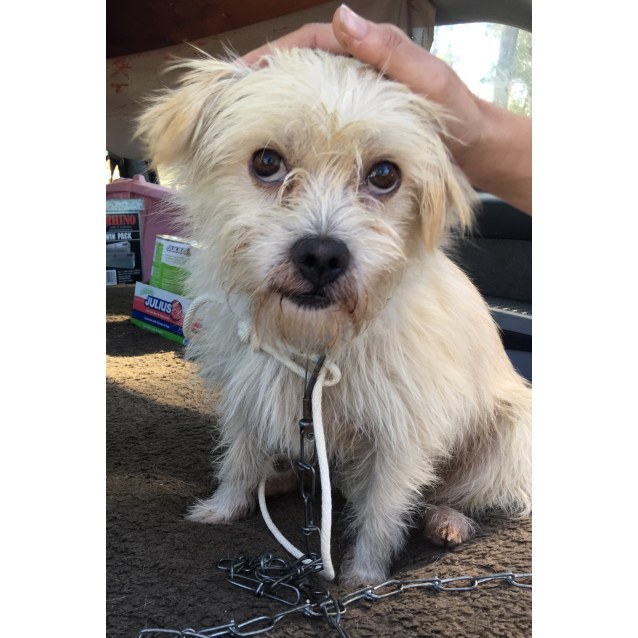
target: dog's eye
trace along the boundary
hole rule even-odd
[[[366,178],[366,182],[371,192],[376,195],[383,195],[388,194],[397,189],[400,184],[400,172],[398,167],[394,164],[388,161],[381,161],[374,165],[371,169]]]
[[[270,149],[265,148],[258,150],[253,154],[251,164],[252,170],[256,177],[263,182],[270,183],[282,181],[287,173],[287,169],[283,158],[276,152]]]

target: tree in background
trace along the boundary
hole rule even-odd
[[[494,87],[494,103],[509,110],[531,116],[532,80],[532,44],[531,33],[526,32],[510,26],[496,25],[487,25],[500,39],[499,58],[490,74]]]
[[[512,111],[531,116],[532,82],[532,34],[514,27],[497,24],[480,23],[476,24],[448,25],[436,28],[432,53],[443,59],[456,70],[464,81],[482,97]],[[487,63],[479,76],[468,77],[473,72],[467,60],[467,42],[472,42],[474,47],[483,39],[490,41],[490,45],[476,52],[482,55],[487,54]],[[445,37],[436,37],[440,34],[445,33]],[[490,50],[495,52],[490,59]],[[476,84],[483,86],[481,90]]]

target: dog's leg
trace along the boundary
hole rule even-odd
[[[386,452],[377,452],[367,460],[365,469],[359,468],[354,474],[358,478],[346,485],[346,494],[352,506],[353,519],[352,528],[356,535],[355,543],[341,567],[341,581],[350,585],[368,585],[380,582],[387,578],[391,562],[404,544],[410,519],[420,496],[418,488],[424,482],[424,469],[407,452],[399,454]]]
[[[525,516],[531,512],[531,410],[527,388],[519,389],[522,398],[518,403],[512,402],[504,407],[498,416],[489,435],[470,439],[460,450],[454,470],[446,479],[446,483],[437,490],[437,503],[447,504],[471,514],[491,509],[497,509],[510,516]]]
[[[242,431],[230,444],[221,462],[218,474],[219,486],[213,495],[209,498],[195,503],[188,511],[187,518],[192,521],[215,524],[220,523],[228,523],[248,514],[254,508],[256,491],[260,480],[265,474],[271,470],[271,464],[267,454],[257,448],[252,441],[248,440],[246,433]]]
[[[446,506],[429,506],[424,514],[423,525],[426,537],[435,544],[447,548],[453,548],[471,538],[475,534],[476,526],[472,520],[456,510]]]
[[[270,497],[291,493],[299,489],[299,482],[300,480],[298,472],[293,468],[274,472],[268,477],[265,486],[265,496]]]

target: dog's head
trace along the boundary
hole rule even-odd
[[[238,63],[209,59],[182,63],[185,73],[178,88],[162,93],[140,119],[139,129],[156,164],[173,166],[182,185],[183,213],[192,237],[200,246],[192,263],[191,292],[199,295],[215,287],[242,294],[251,303],[253,331],[257,338],[290,345],[294,350],[325,350],[372,320],[385,305],[411,261],[418,261],[439,247],[453,227],[467,228],[472,222],[472,188],[450,160],[441,138],[443,115],[435,105],[357,61],[303,48],[274,53],[257,70]]]

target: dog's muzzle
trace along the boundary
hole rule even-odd
[[[348,268],[350,261],[350,252],[347,246],[343,241],[333,238],[317,236],[310,236],[298,240],[291,248],[290,256],[298,271],[305,281],[311,285],[312,289],[307,292],[290,296],[290,300],[303,307],[319,309],[329,306],[332,302],[326,290],[327,286],[340,278]]]

